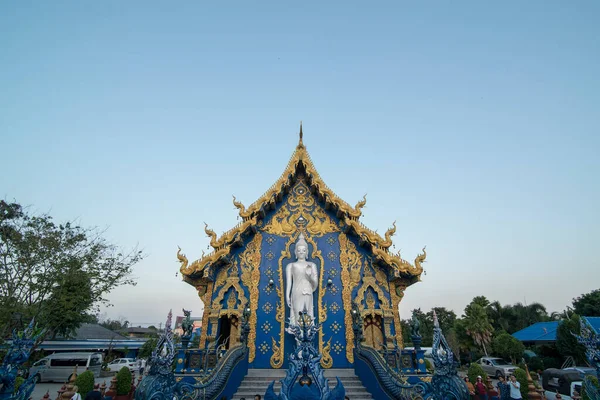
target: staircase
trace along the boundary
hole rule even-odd
[[[253,400],[255,394],[260,394],[263,398],[269,384],[275,380],[274,389],[277,394],[280,392],[281,384],[279,381],[285,377],[286,370],[280,369],[249,369],[248,373],[240,385],[232,400],[239,400],[244,397],[247,400]],[[328,380],[330,388],[334,388],[337,383],[336,376],[339,377],[346,391],[346,395],[352,400],[369,400],[373,399],[370,393],[365,389],[360,380],[355,374],[353,369],[325,369],[325,376]]]

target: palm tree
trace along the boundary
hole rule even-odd
[[[466,332],[473,340],[478,345],[482,347],[486,356],[488,355],[486,345],[491,343],[493,328],[489,322],[486,310],[480,304],[472,302],[465,309],[465,316],[464,320]]]

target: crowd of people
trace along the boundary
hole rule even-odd
[[[522,399],[520,388],[520,384],[512,374],[507,382],[503,376],[500,376],[497,385],[498,396],[500,400],[518,400]],[[477,376],[475,385],[470,381],[468,375],[464,379],[472,400],[488,400],[488,387],[484,384],[481,376]]]

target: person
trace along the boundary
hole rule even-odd
[[[254,400],[261,400],[261,395],[257,394],[254,396]]]
[[[95,384],[92,391],[88,392],[85,397],[85,400],[102,400],[102,396],[100,392],[100,388],[99,384]]]
[[[506,381],[504,377],[505,376],[500,375],[498,378],[497,388],[498,390],[498,395],[500,400],[508,400],[510,397],[510,390],[509,385]]]
[[[345,395],[344,400],[350,400],[348,396],[346,396]]]
[[[473,385],[470,381],[468,376],[465,376],[464,379],[466,385],[468,390],[471,397],[472,399],[475,395],[475,389]]]
[[[146,364],[146,360],[144,359],[140,359],[140,363],[139,372],[140,376],[143,376]]]
[[[75,393],[71,398],[71,400],[82,400],[82,398],[81,396],[78,392],[78,386],[74,385],[76,386],[73,386],[73,390]]]
[[[510,380],[510,386],[509,384],[510,390],[510,398],[516,400],[520,399],[522,398],[520,390],[520,383],[516,380],[516,376],[515,375],[511,375]]]
[[[307,261],[308,251],[308,245],[302,233],[299,236],[295,246],[295,253],[297,260],[286,265],[286,302],[290,310],[290,325],[298,325],[296,319],[301,312],[305,311],[314,323],[314,316],[313,293],[318,288],[318,271],[315,263]]]
[[[477,378],[475,386],[475,392],[479,400],[487,400],[487,389],[483,383],[482,378],[481,376],[477,376]]]

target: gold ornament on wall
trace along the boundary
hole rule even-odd
[[[351,313],[352,305],[352,290],[356,287],[360,280],[360,271],[362,258],[355,246],[347,237],[344,233],[340,233],[338,239],[340,246],[340,256],[342,288],[342,297],[344,312],[344,318],[346,342],[346,357],[349,362],[354,363],[354,357],[353,352],[354,346],[354,334],[352,328],[352,317]]]
[[[249,362],[254,361],[256,350],[256,344],[257,318],[256,311],[258,307],[259,294],[258,285],[260,278],[260,271],[262,236],[259,232],[257,232],[240,257],[242,273],[242,282],[248,289],[250,293],[250,308],[251,312],[249,321],[250,329],[248,336]]]

